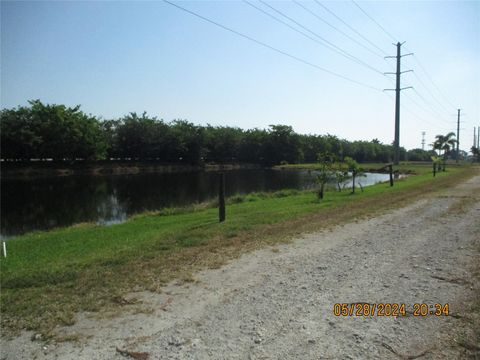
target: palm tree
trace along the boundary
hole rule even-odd
[[[443,163],[444,163],[443,167],[443,171],[445,171],[445,167],[446,161],[447,156],[450,152],[454,148],[457,141],[455,138],[455,133],[451,132],[446,135],[437,135],[435,141],[432,145],[434,150],[439,150],[439,152],[443,151]]]
[[[472,154],[477,158],[477,161],[480,161],[480,148],[478,147],[472,146],[471,149]]]

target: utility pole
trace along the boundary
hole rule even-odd
[[[384,73],[387,74],[392,74],[396,75],[396,89],[384,89],[384,91],[396,91],[395,112],[395,128],[394,151],[394,164],[397,165],[399,164],[399,155],[400,133],[400,92],[405,89],[412,88],[411,86],[403,88],[400,87],[400,77],[402,73],[414,71],[413,70],[401,71],[401,59],[403,56],[414,55],[412,53],[401,55],[401,47],[404,43],[396,42],[398,43],[393,45],[397,47],[397,56],[387,56],[384,58],[396,58],[396,73]]]
[[[459,150],[459,145],[460,141],[459,141],[460,123],[460,113],[461,109],[458,109],[457,116],[457,132],[456,143],[457,147],[456,156],[456,162],[458,163],[460,155]]]
[[[422,134],[422,143],[421,141],[422,146],[422,150],[424,150],[425,144],[425,138],[426,132],[424,131],[420,134]]]
[[[480,126],[476,127],[474,127],[473,146],[473,147],[480,148]]]

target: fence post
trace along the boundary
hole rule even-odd
[[[436,175],[436,170],[437,166],[436,168],[436,164],[437,163],[433,162],[433,177],[437,176]]]
[[[394,184],[393,177],[393,166],[391,163],[389,166],[389,173],[390,185],[392,188]]]
[[[3,241],[2,242],[3,255],[6,259],[7,256],[6,243],[7,242]]]
[[[225,221],[225,175],[222,171],[219,175],[219,222],[221,222]]]
[[[355,185],[356,171],[354,168],[352,171],[352,192],[354,195],[355,191]]]

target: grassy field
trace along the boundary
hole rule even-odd
[[[287,190],[271,193],[259,193],[229,198],[227,202],[227,222],[218,223],[218,210],[211,204],[202,204],[180,209],[170,209],[136,216],[121,224],[109,226],[82,224],[66,228],[27,234],[8,242],[8,257],[1,260],[1,326],[8,332],[26,328],[48,335],[55,326],[72,324],[77,311],[114,311],[121,306],[122,296],[129,292],[142,290],[161,291],[162,285],[170,281],[189,282],[195,281],[195,271],[207,268],[215,268],[247,251],[289,240],[303,232],[314,231],[358,218],[376,215],[457,183],[471,176],[478,170],[470,166],[451,166],[433,178],[430,165],[403,164],[403,171],[410,170],[417,174],[398,181],[392,189],[386,184],[375,185],[353,195],[348,191],[328,191],[324,200],[319,201],[314,192]],[[370,169],[378,164],[369,164]]]

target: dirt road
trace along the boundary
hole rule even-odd
[[[96,314],[82,314],[74,326],[58,330],[58,335],[74,341],[55,342],[31,341],[31,332],[8,342],[2,341],[2,357],[9,359],[103,359],[140,358],[159,359],[395,359],[419,356],[424,359],[480,358],[478,339],[473,332],[480,326],[479,307],[480,221],[480,175],[457,187],[376,218],[355,222],[319,233],[309,234],[289,244],[250,253],[220,269],[206,271],[195,275],[197,282],[185,285],[168,285],[161,294],[141,293],[127,296],[141,300],[141,304],[124,306],[125,313],[111,318],[98,319]],[[371,304],[398,303],[406,305],[406,316],[335,316],[332,311],[335,303],[367,303]],[[449,316],[413,316],[414,303],[433,304],[449,304]]]

